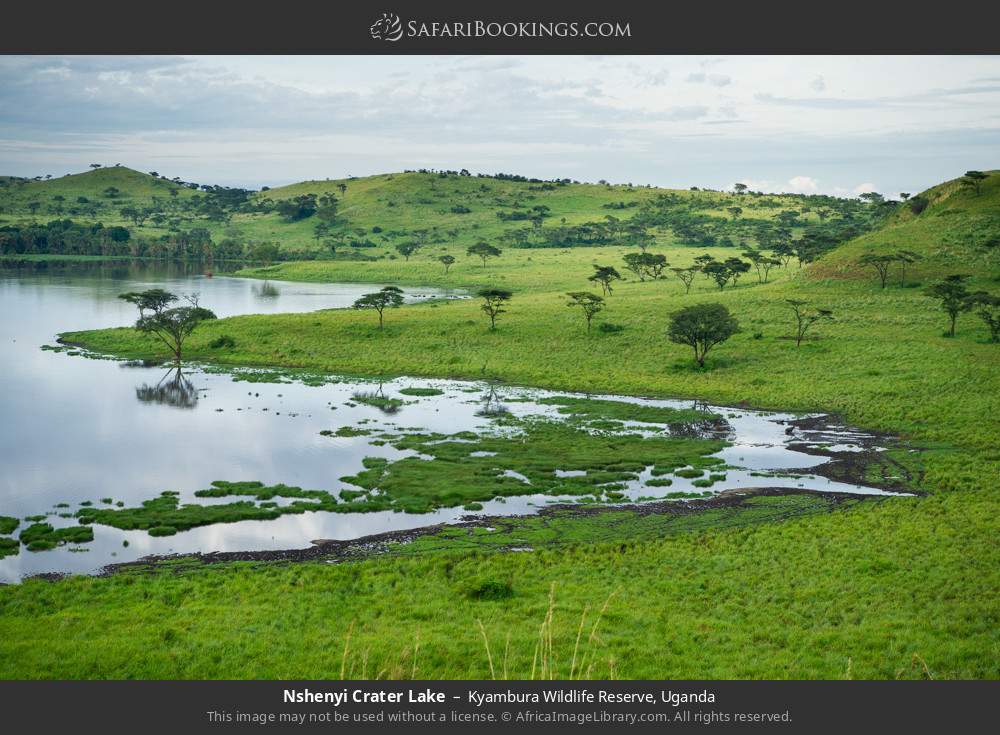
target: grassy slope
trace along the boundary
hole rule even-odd
[[[153,197],[168,199],[170,190],[177,189],[179,197],[192,197],[196,192],[169,181],[153,177],[126,167],[108,167],[41,181],[30,180],[22,184],[14,183],[0,190],[0,201],[5,212],[24,215],[28,202],[37,201],[44,205],[51,203],[56,196],[64,197],[66,206],[71,206],[79,196],[107,204],[113,200],[115,207],[145,205],[150,203]],[[103,196],[103,191],[112,186],[122,192],[118,198],[110,200]],[[38,219],[46,219],[40,214]]]
[[[439,177],[435,174],[410,172],[343,180],[306,181],[254,194],[258,199],[281,200],[305,194],[332,194],[338,198],[341,223],[334,231],[359,230],[385,249],[408,238],[390,238],[387,233],[428,229],[434,244],[426,252],[448,245],[461,250],[479,240],[494,240],[505,231],[530,225],[524,221],[500,221],[495,212],[545,205],[552,211],[545,226],[580,224],[610,215],[625,220],[633,215],[636,209],[606,209],[601,205],[623,202],[643,202],[665,191],[698,203],[698,212],[728,220],[727,205],[740,204],[746,217],[771,219],[783,208],[799,208],[804,201],[797,196],[736,197],[730,194],[590,184],[574,184],[545,191],[530,183],[473,177]],[[45,222],[60,216],[87,222],[93,218],[68,212],[80,195],[102,206],[95,219],[106,225],[128,225],[137,236],[154,237],[169,232],[148,222],[136,229],[119,215],[124,206],[149,207],[153,197],[169,201],[169,189],[176,189],[183,200],[203,193],[123,167],[111,167],[44,181],[31,181],[0,188],[0,218],[14,223]],[[202,227],[210,231],[216,242],[229,237],[247,242],[276,241],[284,249],[292,251],[324,249],[314,238],[315,217],[290,224],[276,214],[236,214],[228,224],[182,214],[183,228]],[[673,234],[668,230],[656,233],[660,244],[674,244]],[[59,216],[52,209],[56,196],[64,196],[65,213]],[[123,193],[115,200],[105,198],[102,192],[111,185]],[[451,205],[460,203],[473,211],[466,214],[452,214]],[[817,215],[812,212],[800,216],[803,222],[817,222]],[[27,205],[34,200],[43,206],[32,216]],[[780,203],[781,207],[761,206],[764,200]],[[381,234],[371,232],[376,225],[385,231]]]
[[[625,525],[621,535],[645,540],[608,544],[590,519],[567,521],[558,534],[597,543],[553,551],[470,556],[463,546],[410,558],[383,558],[340,566],[228,567],[171,575],[69,580],[56,585],[34,582],[0,592],[0,676],[339,676],[344,641],[352,631],[345,673],[365,674],[411,675],[413,648],[419,640],[417,677],[489,675],[477,619],[489,630],[495,658],[511,635],[511,675],[528,676],[534,641],[555,583],[557,672],[566,677],[572,642],[585,608],[590,622],[615,588],[591,650],[594,676],[785,677],[1000,677],[998,624],[1000,500],[997,414],[1000,409],[1000,357],[972,316],[962,317],[957,339],[943,338],[944,316],[915,288],[880,289],[869,275],[841,266],[875,242],[934,253],[957,219],[941,208],[975,211],[1000,201],[995,183],[978,199],[960,193],[936,203],[918,218],[902,216],[878,237],[848,244],[808,272],[782,274],[775,283],[717,293],[702,280],[688,297],[675,281],[621,284],[602,317],[627,326],[620,335],[585,334],[580,316],[565,307],[562,291],[585,287],[591,261],[616,262],[619,250],[511,251],[486,268],[460,261],[447,284],[506,283],[518,292],[497,333],[488,333],[473,301],[408,307],[388,315],[385,334],[373,328],[371,315],[345,312],[234,318],[207,327],[193,338],[191,356],[233,363],[302,366],[349,372],[480,376],[573,389],[697,396],[715,401],[842,411],[852,422],[905,434],[918,444],[935,448],[923,457],[927,498],[898,499],[773,523],[669,533],[655,542]],[[714,353],[712,371],[691,371],[687,352],[662,338],[667,313],[686,303],[721,300],[739,316],[745,331]],[[425,255],[409,262],[291,264],[275,270],[285,278],[443,283],[439,267]],[[788,340],[787,297],[801,297],[834,310],[837,318],[798,350]],[[155,354],[154,344],[126,329],[70,336],[121,354]],[[464,591],[478,578],[514,579],[514,597],[498,602],[473,600]],[[967,254],[952,252],[924,260],[920,279],[966,267]],[[237,348],[219,353],[206,346],[220,332],[235,336]],[[672,264],[684,264],[699,250],[667,249]],[[974,287],[998,288],[982,267]]]

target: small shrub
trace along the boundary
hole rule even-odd
[[[607,322],[603,322],[598,325],[598,331],[602,333],[609,334],[619,333],[624,331],[625,327],[619,324]]]
[[[488,579],[478,580],[471,585],[466,595],[472,599],[490,601],[507,599],[513,596],[513,589],[510,580],[499,580],[490,578]]]
[[[236,346],[236,342],[235,339],[228,335],[221,335],[210,342],[209,346],[214,349],[228,348],[232,348]]]

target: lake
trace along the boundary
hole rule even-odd
[[[253,313],[299,312],[344,307],[381,285],[287,283],[202,275],[195,265],[131,264],[65,267],[49,272],[0,270],[0,371],[6,382],[0,394],[0,464],[0,516],[46,515],[52,526],[76,525],[76,519],[59,517],[60,503],[73,513],[82,502],[100,505],[105,497],[131,508],[167,490],[179,492],[182,502],[213,502],[193,495],[216,480],[279,483],[336,492],[347,486],[338,478],[360,472],[365,456],[394,460],[411,453],[363,436],[323,436],[320,432],[356,424],[385,429],[401,427],[448,434],[466,430],[489,430],[491,419],[482,415],[484,401],[501,402],[509,415],[559,417],[556,407],[537,402],[553,393],[533,389],[436,379],[398,378],[381,384],[353,379],[317,385],[298,382],[249,382],[196,366],[187,367],[180,378],[172,370],[45,350],[60,332],[132,324],[135,308],[116,298],[119,293],[158,286],[176,293],[200,293],[201,303],[221,317]],[[474,514],[457,506],[420,514],[383,511],[364,513],[307,512],[264,521],[244,521],[203,526],[162,538],[95,524],[93,541],[34,553],[21,546],[20,553],[0,559],[0,582],[46,572],[92,573],[111,563],[130,561],[150,554],[300,548],[317,539],[347,539],[453,521]],[[789,424],[794,415],[708,406],[725,419],[723,433],[730,444],[718,454],[729,468],[709,492],[766,486],[881,495],[882,490],[830,480],[812,471],[830,459],[802,449],[835,443],[848,452],[870,437],[844,426],[813,437]],[[502,515],[530,513],[560,497],[530,493],[485,502],[477,514]],[[625,501],[699,489],[679,476],[669,488],[647,486],[647,471],[622,490]],[[404,400],[398,411],[388,412],[353,400],[359,390]],[[459,293],[417,287],[405,290],[407,302],[463,296]],[[690,409],[692,402],[616,397],[626,402]],[[407,396],[399,390],[416,387],[438,389],[439,395]]]

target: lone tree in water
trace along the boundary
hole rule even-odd
[[[495,331],[496,325],[496,319],[498,315],[506,311],[503,307],[512,297],[512,292],[505,289],[495,288],[481,289],[477,295],[485,301],[480,308],[487,314],[490,319],[491,325],[490,329]]]
[[[455,263],[455,258],[451,255],[443,255],[437,259],[444,265],[445,273],[447,276],[450,266]]]
[[[379,291],[367,294],[356,300],[351,307],[358,310],[365,310],[369,309],[377,311],[379,320],[379,329],[383,329],[384,325],[383,315],[386,308],[398,308],[403,302],[403,294],[402,290],[395,286],[387,286]]]
[[[181,363],[183,343],[199,324],[207,320],[213,320],[217,317],[213,312],[200,306],[197,293],[183,297],[188,306],[166,308],[172,303],[178,300],[177,296],[161,289],[152,289],[142,292],[131,292],[122,294],[118,297],[135,305],[139,310],[140,315],[135,326],[140,332],[156,335],[171,351],[177,364]]]
[[[871,267],[875,269],[880,280],[881,288],[885,288],[890,265],[898,260],[896,254],[886,254],[866,253],[857,261],[859,265],[866,267]]]
[[[570,307],[580,307],[586,320],[588,333],[591,328],[591,323],[594,316],[604,308],[605,302],[603,297],[589,292],[584,292],[571,292],[567,293],[571,300],[566,305]]]
[[[807,330],[815,323],[821,320],[828,319],[832,319],[832,311],[825,309],[813,309],[808,307],[808,302],[803,300],[789,299],[785,300],[792,308],[796,322],[796,345],[800,346]]]
[[[594,265],[595,272],[587,279],[590,281],[600,283],[605,296],[611,295],[613,291],[611,283],[615,280],[621,280],[622,278],[618,271],[613,266],[602,266]]]
[[[950,328],[945,336],[954,337],[957,317],[961,312],[969,310],[972,305],[969,300],[970,295],[965,285],[968,275],[955,274],[949,276],[925,289],[925,295],[940,300],[942,309],[948,314],[950,321]]]
[[[467,248],[467,254],[476,256],[482,258],[483,267],[485,267],[487,259],[493,257],[498,257],[503,253],[500,249],[485,242],[479,242]]]
[[[738,322],[724,305],[716,303],[692,305],[671,314],[667,335],[672,342],[690,346],[694,352],[695,361],[700,367],[704,367],[705,357],[712,347],[725,341],[739,330]]]

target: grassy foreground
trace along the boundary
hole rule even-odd
[[[371,314],[340,311],[225,319],[202,327],[191,340],[189,358],[233,365],[274,365],[351,373],[482,377],[570,390],[697,397],[716,402],[839,412],[856,425],[898,433],[925,450],[920,456],[924,496],[847,504],[832,511],[800,496],[760,499],[733,516],[703,516],[704,522],[655,520],[627,512],[560,519],[542,528],[531,518],[505,530],[509,544],[478,545],[461,533],[438,535],[395,553],[346,563],[178,565],[176,571],[28,582],[0,590],[0,677],[510,677],[731,678],[1000,678],[1000,371],[1000,353],[973,315],[962,315],[956,338],[944,338],[945,316],[918,288],[900,286],[895,275],[886,289],[852,265],[856,252],[904,244],[926,256],[907,276],[912,285],[955,272],[974,272],[971,288],[997,291],[996,272],[968,252],[940,246],[983,204],[956,192],[936,200],[918,219],[900,215],[879,238],[869,234],[802,272],[793,265],[762,286],[746,275],[738,288],[719,292],[701,277],[688,296],[676,280],[621,283],[598,320],[623,325],[618,333],[586,332],[580,315],[566,306],[565,291],[586,288],[592,262],[620,265],[622,249],[510,250],[484,268],[467,266],[445,277],[433,260],[295,263],[249,273],[258,277],[510,287],[516,296],[492,333],[474,301],[409,306],[387,313],[385,331],[378,331]],[[744,330],[710,355],[708,371],[692,370],[690,354],[663,337],[669,312],[698,301],[722,301],[739,320]],[[128,328],[64,335],[94,349],[126,356],[157,357],[156,344]],[[801,298],[835,312],[799,349],[792,340],[787,298]],[[704,249],[668,248],[670,265],[685,265]],[[226,333],[236,345],[214,350],[209,342]],[[997,202],[996,183],[980,196]],[[520,545],[534,552],[496,553]]]

